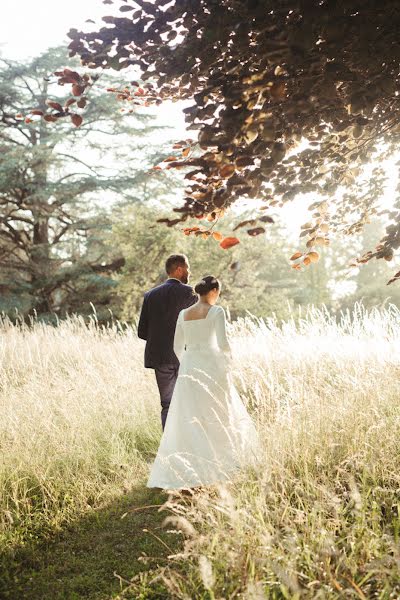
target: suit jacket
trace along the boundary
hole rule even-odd
[[[155,368],[165,365],[173,365],[178,366],[179,362],[173,350],[174,337],[177,319],[180,311],[190,306],[196,302],[197,298],[191,286],[182,283],[175,279],[169,279],[165,282],[145,293],[138,325],[138,334],[139,338],[146,340],[145,355],[145,368]]]

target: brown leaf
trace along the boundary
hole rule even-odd
[[[87,102],[86,98],[80,98],[77,102],[77,106],[80,108],[84,108],[86,106]]]
[[[303,262],[306,266],[310,264],[311,263],[311,259],[307,256],[306,256],[303,261]]]
[[[47,99],[46,103],[48,106],[58,111],[59,112],[63,112],[63,108],[61,104],[60,103],[48,100]]]
[[[241,222],[232,230],[235,231],[240,228],[249,225],[254,225],[257,223],[257,219],[249,219]]]
[[[270,90],[271,97],[275,100],[279,101],[284,99],[286,95],[286,86],[284,82],[278,82],[273,84]]]
[[[247,233],[251,236],[255,236],[265,233],[265,229],[262,227],[257,227],[255,228],[254,228],[247,230]]]
[[[293,254],[290,258],[291,261],[297,260],[297,259],[302,257],[303,255],[303,253],[299,252],[297,252]]]
[[[82,124],[83,120],[83,119],[80,115],[74,114],[72,115],[71,116],[71,120],[73,124],[77,127],[78,127]]]
[[[75,83],[72,87],[72,92],[74,96],[80,96],[84,93],[85,89],[83,86],[76,84]]]
[[[225,237],[220,243],[220,247],[224,249],[228,249],[240,243],[240,241],[235,237]]]
[[[235,166],[232,164],[225,164],[220,170],[220,176],[223,178],[228,178],[232,176],[235,172]]]

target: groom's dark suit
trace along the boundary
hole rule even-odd
[[[173,345],[176,323],[180,311],[192,305],[197,301],[197,297],[190,286],[182,283],[176,279],[171,279],[152,289],[145,294],[138,326],[138,336],[146,341],[145,356],[145,368],[154,368],[159,389],[162,409],[161,414],[162,425],[164,429],[170,403],[178,374],[179,362],[173,350]]]

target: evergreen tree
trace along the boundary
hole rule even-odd
[[[116,103],[93,87],[85,123],[79,126],[77,120],[52,123],[39,117],[48,107],[49,88],[53,85],[60,90],[51,76],[66,60],[65,48],[49,50],[26,65],[0,59],[0,247],[1,265],[0,276],[1,308],[8,310],[17,305],[24,312],[33,309],[42,314],[82,308],[82,300],[95,302],[99,294],[105,299],[113,285],[112,273],[121,266],[121,261],[110,248],[99,241],[111,224],[104,210],[117,197],[138,201],[150,194],[148,171],[163,149],[154,151],[149,136],[158,130],[151,122],[152,116],[141,113],[122,118]],[[152,182],[166,193],[170,189],[163,174],[152,173]],[[81,107],[88,99],[81,97],[74,100]],[[61,97],[57,99],[60,105],[65,101]],[[26,118],[32,112],[39,115]]]

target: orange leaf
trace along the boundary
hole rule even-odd
[[[303,261],[303,263],[307,266],[311,263],[311,259],[307,256],[306,256]]]
[[[219,232],[215,231],[217,232],[213,232],[213,238],[217,241],[221,241],[223,239],[223,235]]]
[[[221,248],[226,249],[228,249],[240,243],[240,241],[235,237],[225,237],[220,243]]]
[[[163,160],[165,161],[162,162],[170,162],[178,160],[176,159],[178,158],[174,156],[170,156]]]
[[[191,149],[189,148],[191,147],[186,147],[188,148],[184,148],[182,152],[183,157],[187,157],[189,154]]]
[[[297,259],[302,257],[304,255],[300,252],[297,252],[291,256],[290,259],[290,260],[294,261],[292,260],[297,260]]]

